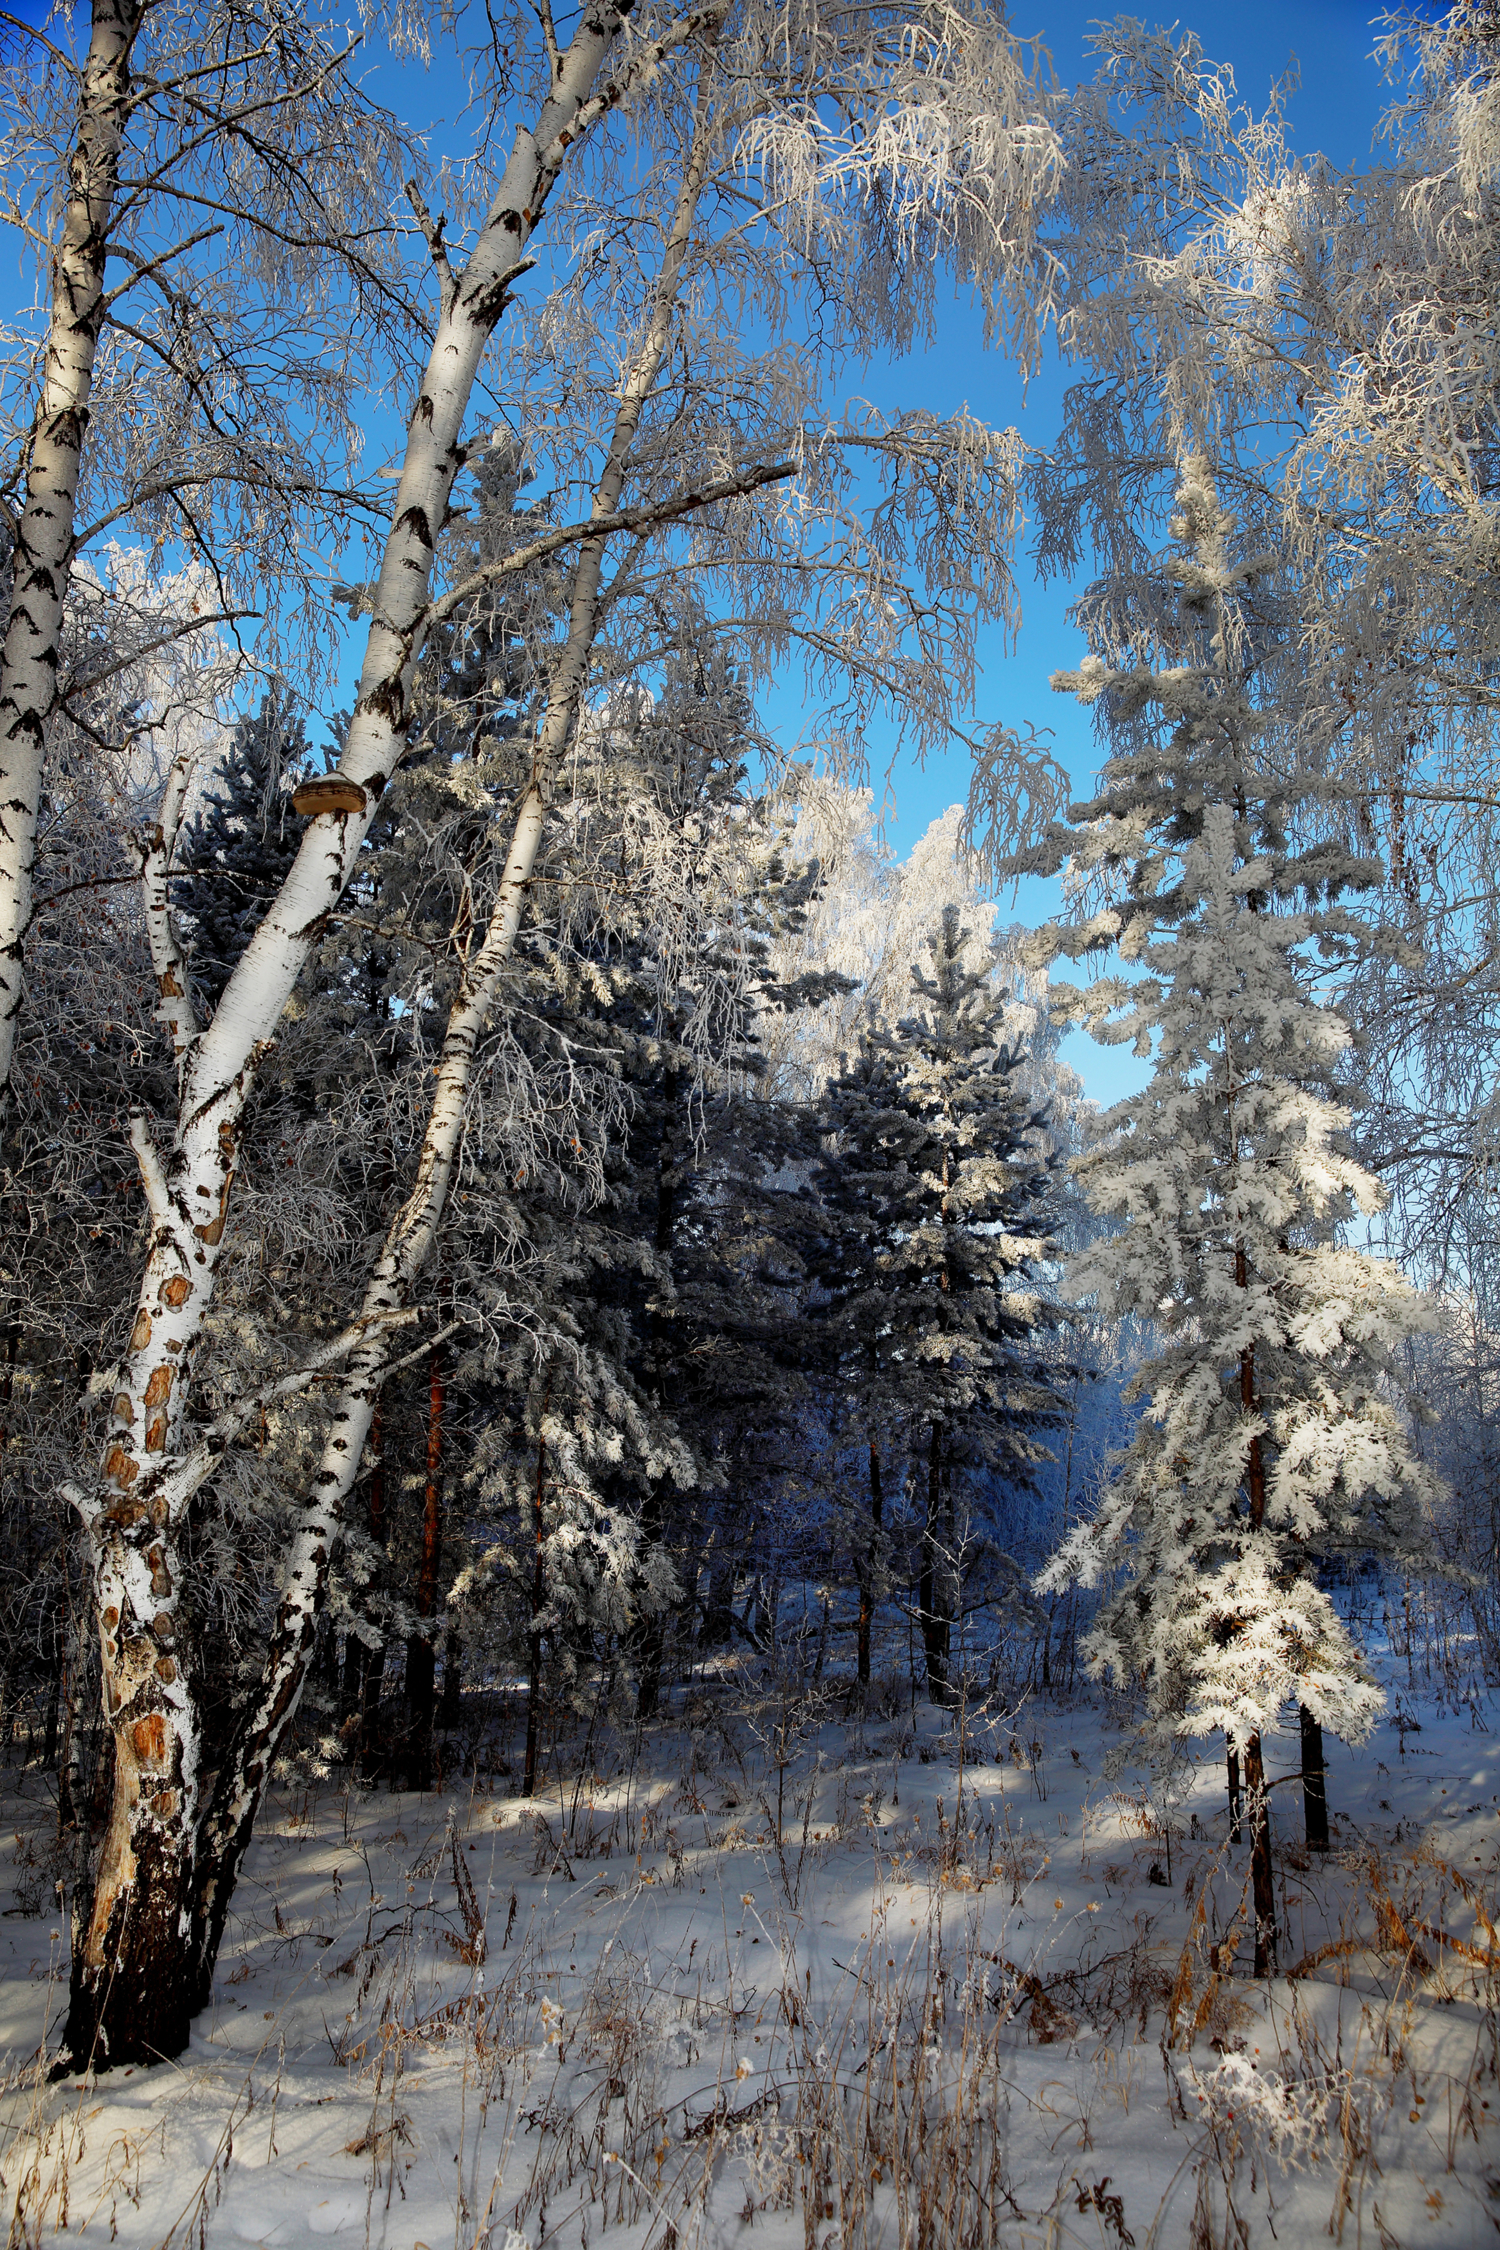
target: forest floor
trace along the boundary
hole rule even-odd
[[[1000,1721],[899,1705],[884,1719],[838,1720],[833,1693],[808,1699],[728,1666],[614,1764],[571,1761],[541,1801],[520,1803],[502,1776],[419,1797],[322,1784],[276,1797],[249,1862],[209,2009],[180,2064],[45,2085],[36,2055],[64,1999],[65,1943],[48,1906],[38,1775],[6,1777],[5,1827],[16,1839],[0,1933],[0,2169],[11,2248],[66,2236],[144,2246],[366,2244],[410,2250],[711,2250],[1008,2250],[1482,2243],[1500,2228],[1500,1709],[1480,1696],[1460,1705],[1393,1675],[1392,1717],[1362,1753],[1329,1746],[1335,1850],[1309,1862],[1295,1784],[1273,1792],[1282,1976],[1252,1981],[1243,1848],[1227,1843],[1221,1765],[1205,1762],[1173,1779],[1110,1758],[1123,1742],[1102,1705],[1030,1703]]]

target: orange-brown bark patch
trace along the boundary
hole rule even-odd
[[[167,1759],[165,1718],[159,1713],[151,1713],[133,1723],[131,1730],[131,1740],[137,1759],[142,1766],[162,1766]]]

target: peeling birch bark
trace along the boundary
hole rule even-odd
[[[546,792],[578,707],[597,608],[604,539],[585,542],[578,569],[573,624],[490,928],[466,976],[449,1023],[416,1181],[371,1272],[360,1319],[370,1324],[352,1352],[318,1472],[291,1543],[264,1670],[199,1818],[200,1713],[176,1646],[177,1530],[184,1506],[172,1477],[196,1347],[212,1294],[251,1083],[301,971],[350,877],[379,797],[405,751],[411,677],[427,617],[434,543],[465,455],[460,430],[482,357],[557,177],[581,140],[624,91],[597,81],[632,0],[611,0],[586,15],[554,65],[552,88],[534,127],[518,129],[500,187],[464,269],[456,275],[433,239],[441,310],[407,441],[354,710],[337,772],[350,800],[314,813],[295,863],[231,977],[212,1022],[196,1036],[183,1016],[179,1110],[171,1149],[161,1157],[141,1121],[134,1136],[153,1226],[135,1324],[119,1372],[97,1489],[80,1504],[91,1533],[107,1710],[120,1756],[113,1817],[100,1862],[92,1915],[76,1949],[64,2053],[71,2059],[146,2060],[180,2051],[209,1983],[232,1892],[276,1753],[303,1689],[344,1499],[353,1483],[389,1353],[374,1329],[400,1311],[435,1238],[456,1159],[475,1049],[515,935],[544,820]],[[643,376],[623,414],[594,516],[613,509],[650,379]],[[718,20],[727,0],[680,20],[634,59],[638,74]],[[666,294],[652,327],[658,366],[672,311]],[[159,945],[171,943],[165,913],[152,926]],[[160,1948],[170,1928],[177,1947],[169,1967]],[[670,273],[674,293],[687,238]]]
[[[40,784],[48,731],[57,706],[63,619],[74,554],[76,498],[100,333],[106,316],[106,238],[116,195],[120,156],[130,99],[132,51],[150,0],[93,0],[90,41],[79,84],[76,135],[70,161],[62,230],[52,261],[51,305],[40,392],[28,444],[25,499],[16,535],[10,607],[0,654],[0,1099],[8,1088],[24,985],[24,947],[30,919]]]

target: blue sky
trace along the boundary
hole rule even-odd
[[[1304,155],[1320,150],[1339,165],[1368,159],[1385,95],[1381,75],[1372,57],[1374,9],[1368,5],[1265,0],[1255,8],[1186,8],[1175,20],[1198,34],[1208,58],[1231,65],[1240,93],[1259,109],[1275,81],[1296,65],[1301,83],[1287,105],[1294,142]],[[1065,375],[1054,354],[1023,394],[1018,372],[1001,356],[983,349],[979,321],[956,291],[935,345],[922,356],[891,363],[875,372],[876,399],[883,405],[909,404],[945,413],[966,404],[992,424],[1017,427],[1029,444],[1045,450],[1057,427]],[[1066,617],[1073,589],[1036,582],[1022,553],[1018,560],[1024,622],[1014,652],[1007,654],[997,633],[987,642],[978,710],[986,718],[1052,728],[1055,749],[1082,785],[1088,784],[1097,759],[1087,715],[1047,686],[1052,671],[1077,662],[1082,644]],[[966,793],[966,752],[899,771],[890,840],[903,851],[934,815]],[[1065,85],[1092,74],[1084,43],[1100,8],[1057,5],[1011,12],[1015,30],[1042,34]]]
[[[1376,9],[1369,0],[1264,1],[1254,8],[1206,8],[1200,4],[1176,17],[1143,9],[1147,22],[1175,21],[1196,31],[1210,60],[1230,65],[1242,96],[1262,108],[1274,82],[1295,68],[1301,80],[1287,107],[1294,142],[1304,154],[1320,149],[1339,165],[1368,158],[1383,102],[1383,82],[1372,55]],[[963,288],[955,283],[932,344],[922,352],[878,363],[851,383],[851,389],[887,409],[918,406],[943,414],[966,406],[993,425],[1017,427],[1030,445],[1046,449],[1058,424],[1065,374],[1054,353],[1024,391],[1018,371],[1001,355],[984,348],[980,320]],[[1034,580],[1022,545],[1017,561],[1024,620],[1013,650],[996,631],[985,636],[977,717],[1052,729],[1054,749],[1085,788],[1097,762],[1087,715],[1047,685],[1054,670],[1077,662],[1082,646],[1066,615],[1075,589]],[[902,856],[931,820],[968,791],[967,753],[961,747],[920,767],[905,758],[895,769],[887,838]],[[1041,37],[1065,86],[1094,73],[1088,49],[1089,30],[1107,11],[1099,7],[1013,0],[1011,22],[1018,34]],[[414,120],[430,121],[433,147],[443,147],[451,120],[443,117],[444,71],[385,63],[374,68],[370,90]],[[803,731],[799,682],[789,680],[785,694],[767,698],[766,716],[793,743]],[[1051,887],[1006,904],[1001,918],[1039,919],[1052,908]],[[877,737],[870,743],[870,769],[878,788],[893,746]],[[349,680],[357,670],[358,651],[350,645]],[[1122,1064],[1117,1057],[1105,1066],[1112,1082]],[[1098,1052],[1084,1041],[1079,1066]]]
[[[1320,151],[1342,166],[1368,160],[1387,93],[1373,55],[1375,10],[1370,5],[1264,0],[1255,8],[1189,7],[1173,20],[1197,33],[1209,59],[1230,65],[1241,95],[1262,108],[1274,82],[1295,67],[1301,81],[1286,105],[1293,142],[1304,155]],[[920,405],[941,413],[967,405],[992,424],[1017,427],[1029,444],[1045,450],[1057,426],[1065,375],[1054,354],[1023,394],[1018,372],[1000,355],[984,350],[979,320],[956,291],[930,350],[875,369],[869,388],[882,406]],[[1095,738],[1086,712],[1048,687],[1051,673],[1077,662],[1083,646],[1067,615],[1075,589],[1036,581],[1023,553],[1017,558],[1023,617],[1015,647],[1008,653],[998,632],[985,641],[977,711],[983,719],[1052,729],[1054,749],[1084,791],[1098,765]],[[897,768],[889,840],[902,855],[934,816],[967,793],[967,753],[961,750],[917,768],[909,762]],[[1041,34],[1065,85],[1092,74],[1084,43],[1100,8],[1059,5],[1011,9],[1014,29]],[[1107,1104],[1142,1084],[1148,1068],[1121,1049],[1102,1049],[1081,1032],[1068,1038],[1064,1051],[1093,1097]],[[1000,921],[1038,922],[1055,908],[1055,887],[1030,884],[1001,901]]]
[[[1320,149],[1339,165],[1357,164],[1369,156],[1385,92],[1373,55],[1375,9],[1368,0],[1261,1],[1256,7],[1209,8],[1196,0],[1174,20],[1197,33],[1209,58],[1231,66],[1240,93],[1259,109],[1276,79],[1295,67],[1301,79],[1286,108],[1294,142],[1305,154]],[[1058,424],[1064,373],[1053,355],[1024,393],[1018,373],[1002,355],[984,350],[979,317],[957,286],[939,318],[936,340],[923,352],[875,365],[853,387],[885,409],[919,406],[942,415],[966,406],[992,424],[1017,427],[1030,445],[1046,449]],[[1097,762],[1087,716],[1047,686],[1052,671],[1076,662],[1082,649],[1066,614],[1075,589],[1035,582],[1023,552],[1018,558],[1023,617],[1016,646],[1008,652],[998,632],[985,637],[977,709],[979,719],[1051,729],[1054,748],[1084,790]],[[894,805],[886,835],[902,856],[934,816],[967,793],[967,753],[959,750],[918,767],[906,759],[893,771]],[[1046,0],[1033,7],[1016,0],[1010,15],[1017,33],[1041,36],[1065,85],[1093,73],[1086,49],[1089,29],[1104,10]],[[371,90],[411,117],[430,107],[435,145],[445,139],[445,74],[387,65],[375,71]],[[1097,1098],[1108,1101],[1139,1081],[1142,1067],[1081,1037],[1069,1042],[1069,1054]],[[1051,886],[1032,886],[1002,905],[1001,920],[1039,921],[1052,906]],[[790,689],[769,699],[767,715],[791,741],[801,733],[800,703]],[[878,780],[891,748],[877,739],[870,744],[872,771]],[[12,0],[12,7],[35,20],[44,12],[38,0]],[[350,646],[349,681],[357,670],[357,651]],[[1148,22],[1166,21],[1164,11],[1144,13]]]
[[[1240,94],[1261,109],[1275,81],[1295,67],[1300,83],[1286,105],[1293,142],[1305,156],[1319,150],[1340,165],[1367,161],[1388,92],[1374,60],[1374,8],[1335,0],[1263,0],[1259,7],[1191,7],[1172,20],[1197,33],[1210,60],[1231,65]],[[1083,645],[1067,617],[1074,587],[1040,584],[1020,551],[1021,629],[1009,651],[998,633],[986,638],[977,709],[982,719],[1052,730],[1052,748],[1084,791],[1098,766],[1091,719],[1068,697],[1050,692],[1050,674],[1079,660]],[[966,404],[992,424],[1013,425],[1029,443],[1045,451],[1058,425],[1065,374],[1054,354],[1024,391],[1012,363],[986,349],[973,308],[956,292],[931,350],[875,370],[875,397],[883,405],[919,405],[944,413]],[[967,793],[967,750],[915,767],[908,762],[895,773],[895,809],[885,833],[902,856],[933,818]],[[1054,1],[1041,9],[1011,9],[1014,30],[1040,32],[1063,83],[1092,76],[1085,41],[1101,7],[1062,7]],[[1118,1100],[1144,1083],[1150,1069],[1124,1048],[1102,1048],[1083,1032],[1064,1041],[1064,1054],[1096,1101]],[[1043,921],[1058,900],[1053,884],[1025,884],[1001,900],[1000,923]]]

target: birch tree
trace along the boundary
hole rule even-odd
[[[75,500],[105,304],[106,243],[113,212],[131,83],[132,55],[146,0],[97,0],[77,91],[75,138],[68,169],[65,212],[52,262],[50,319],[43,349],[42,378],[27,446],[23,505],[13,520],[9,602],[0,665],[0,1086],[7,1086],[20,1004],[24,937],[31,915],[36,819],[47,730],[58,696],[63,621],[75,543]]]
[[[747,166],[761,183],[767,274],[793,254],[834,275],[877,270],[892,286],[845,290],[851,349],[908,317],[894,276],[907,258],[920,302],[934,251],[984,252],[978,276],[995,310],[1030,318],[1029,239],[1056,152],[1021,59],[983,12],[916,18],[878,7],[828,18],[716,3],[698,12],[632,27],[614,5],[583,18],[562,48],[544,12],[540,104],[516,133],[463,258],[415,197],[438,305],[377,575],[359,598],[371,618],[358,695],[335,771],[296,792],[309,825],[294,864],[204,1026],[193,1016],[188,965],[170,913],[170,875],[190,777],[179,761],[140,856],[162,1024],[178,1064],[179,1098],[163,1150],[145,1116],[132,1129],[151,1216],[151,1245],[127,1347],[117,1369],[99,1479],[76,1494],[90,1531],[108,1713],[116,1746],[116,1806],[76,1951],[66,2048],[76,2062],[177,2052],[210,1977],[231,1893],[278,1745],[302,1691],[344,1500],[355,1477],[393,1338],[409,1323],[457,1166],[480,1042],[513,948],[558,773],[579,720],[602,616],[622,590],[604,569],[611,539],[694,518],[687,558],[704,580],[751,593],[764,537],[763,589],[805,571],[810,526],[831,525],[829,548],[809,574],[828,602],[752,606],[764,650],[803,634],[820,664],[915,707],[915,724],[934,728],[964,672],[935,689],[926,660],[935,632],[961,661],[977,615],[1008,608],[1009,577],[991,532],[1004,529],[1016,448],[967,421],[947,431],[923,416],[883,431],[775,411],[748,450],[716,419],[691,452],[647,412],[680,325],[677,307],[707,181]],[[254,1084],[295,983],[347,885],[383,792],[407,747],[413,671],[424,633],[480,590],[470,581],[433,596],[433,557],[472,442],[463,432],[485,354],[555,188],[579,151],[597,145],[635,176],[659,132],[678,157],[670,212],[655,230],[661,253],[622,356],[584,510],[512,549],[485,584],[572,549],[566,608],[523,787],[483,914],[470,922],[414,1175],[348,1323],[314,1361],[280,1379],[283,1393],[338,1367],[321,1459],[295,1516],[264,1666],[205,1800],[196,1684],[178,1631],[182,1514],[250,1406],[195,1424],[191,1404]],[[887,495],[868,520],[850,505],[835,463],[857,449],[886,471]],[[862,665],[856,607],[878,587],[889,609],[873,663]],[[922,539],[927,600],[900,594],[899,557]],[[800,474],[799,509],[752,499]],[[891,124],[910,112],[934,121],[918,142]],[[642,462],[651,473],[640,502],[627,496],[627,473]]]
[[[0,664],[0,1090],[9,1082],[21,1005],[39,812],[49,735],[58,714],[99,684],[69,670],[64,622],[80,562],[104,579],[108,543],[126,529],[145,542],[154,575],[197,562],[209,575],[204,617],[260,613],[263,662],[281,644],[308,653],[320,634],[316,606],[296,583],[318,543],[369,506],[356,475],[350,388],[411,323],[390,263],[381,171],[399,162],[402,138],[347,76],[351,50],[293,11],[268,17],[233,0],[95,0],[81,51],[70,49],[64,9],[16,39],[4,71],[11,121],[0,154],[0,213],[39,272],[41,319],[7,334],[3,383],[13,431],[0,456],[0,483],[14,554]]]

